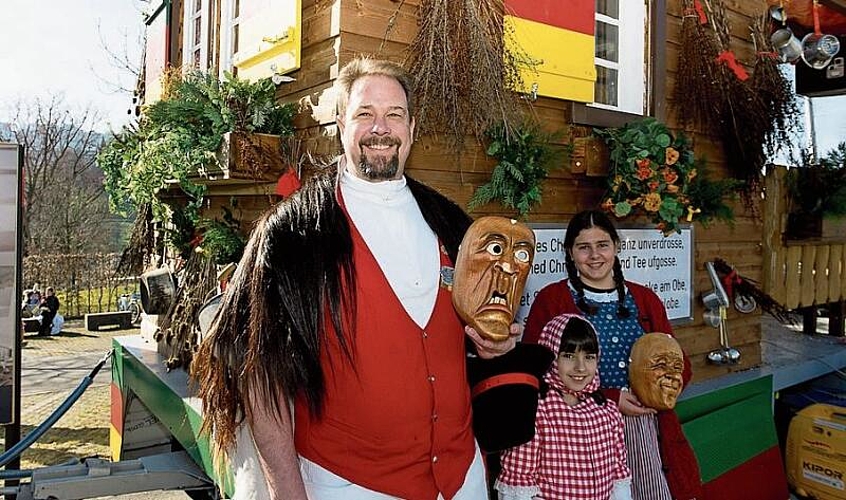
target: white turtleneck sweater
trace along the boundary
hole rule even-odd
[[[426,223],[420,210],[407,185],[405,177],[397,180],[372,183],[359,178],[344,169],[340,183],[341,193],[349,216],[377,261],[394,292],[411,318],[421,327],[425,327],[433,311],[438,292],[440,260],[437,236]]]

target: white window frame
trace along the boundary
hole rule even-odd
[[[183,66],[186,68],[197,69],[203,71],[208,71],[209,49],[209,25],[208,21],[211,14],[209,5],[211,0],[201,0],[201,7],[199,11],[194,12],[194,8],[195,0],[186,0],[184,4],[183,39]],[[200,17],[200,40],[199,45],[194,43],[196,19]],[[195,66],[193,55],[198,47],[200,51],[199,66]]]
[[[235,69],[234,62],[237,58],[237,53],[235,50],[235,38],[234,33],[236,28],[240,23],[240,17],[236,16],[235,7],[238,0],[222,0],[221,11],[220,53],[220,77],[226,71],[233,73]]]
[[[649,22],[649,14],[646,0],[619,0],[619,20],[596,12],[595,19],[597,23],[601,22],[618,27],[618,63],[597,57],[595,59],[596,66],[617,70],[617,105],[613,106],[596,102],[588,104],[589,106],[613,111],[618,111],[642,116],[648,113],[648,96],[647,92],[648,68],[646,60],[649,44],[647,29]]]

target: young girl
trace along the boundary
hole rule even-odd
[[[620,237],[608,216],[602,211],[584,211],[573,217],[568,225],[565,236],[565,262],[569,278],[549,285],[540,291],[533,303],[525,325],[524,341],[537,343],[545,324],[562,313],[585,315],[595,328],[603,354],[599,367],[603,380],[603,394],[617,404],[624,418],[629,467],[632,472],[632,493],[635,500],[688,500],[703,497],[697,461],[674,412],[670,410],[659,412],[643,406],[628,388],[628,365],[631,348],[637,338],[647,332],[673,333],[661,299],[647,288],[624,279],[618,254],[621,247]],[[684,385],[689,382],[691,375],[689,360],[685,356]]]
[[[574,315],[563,314],[554,318],[544,328],[539,342],[558,356],[543,377],[549,388],[539,402],[536,418],[534,438],[530,442],[503,452],[502,469],[496,484],[500,500],[530,500],[534,498],[549,500],[619,500],[631,498],[629,470],[627,466],[622,418],[615,404],[598,392],[599,378],[597,371],[599,355],[599,344],[592,326],[584,319]]]

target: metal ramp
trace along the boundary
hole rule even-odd
[[[103,496],[161,490],[201,490],[212,491],[214,486],[209,478],[193,461],[185,451],[180,451],[149,456],[136,459],[114,462],[93,458],[79,464],[47,467],[33,471],[29,482],[13,487],[2,488],[3,495],[15,494],[18,500],[78,500]]]

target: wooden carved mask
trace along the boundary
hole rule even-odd
[[[671,336],[664,333],[655,332],[645,334],[636,341],[632,348],[629,369],[629,378],[632,390],[644,406],[658,410],[665,410],[674,408],[677,399],[683,388],[682,372],[684,367],[683,352],[677,341]]]
[[[503,217],[488,216],[477,219],[467,231],[461,243],[456,262],[452,298],[453,304],[460,317],[483,337],[495,340],[507,339],[531,267],[535,248],[535,237],[533,231],[525,224]]]

